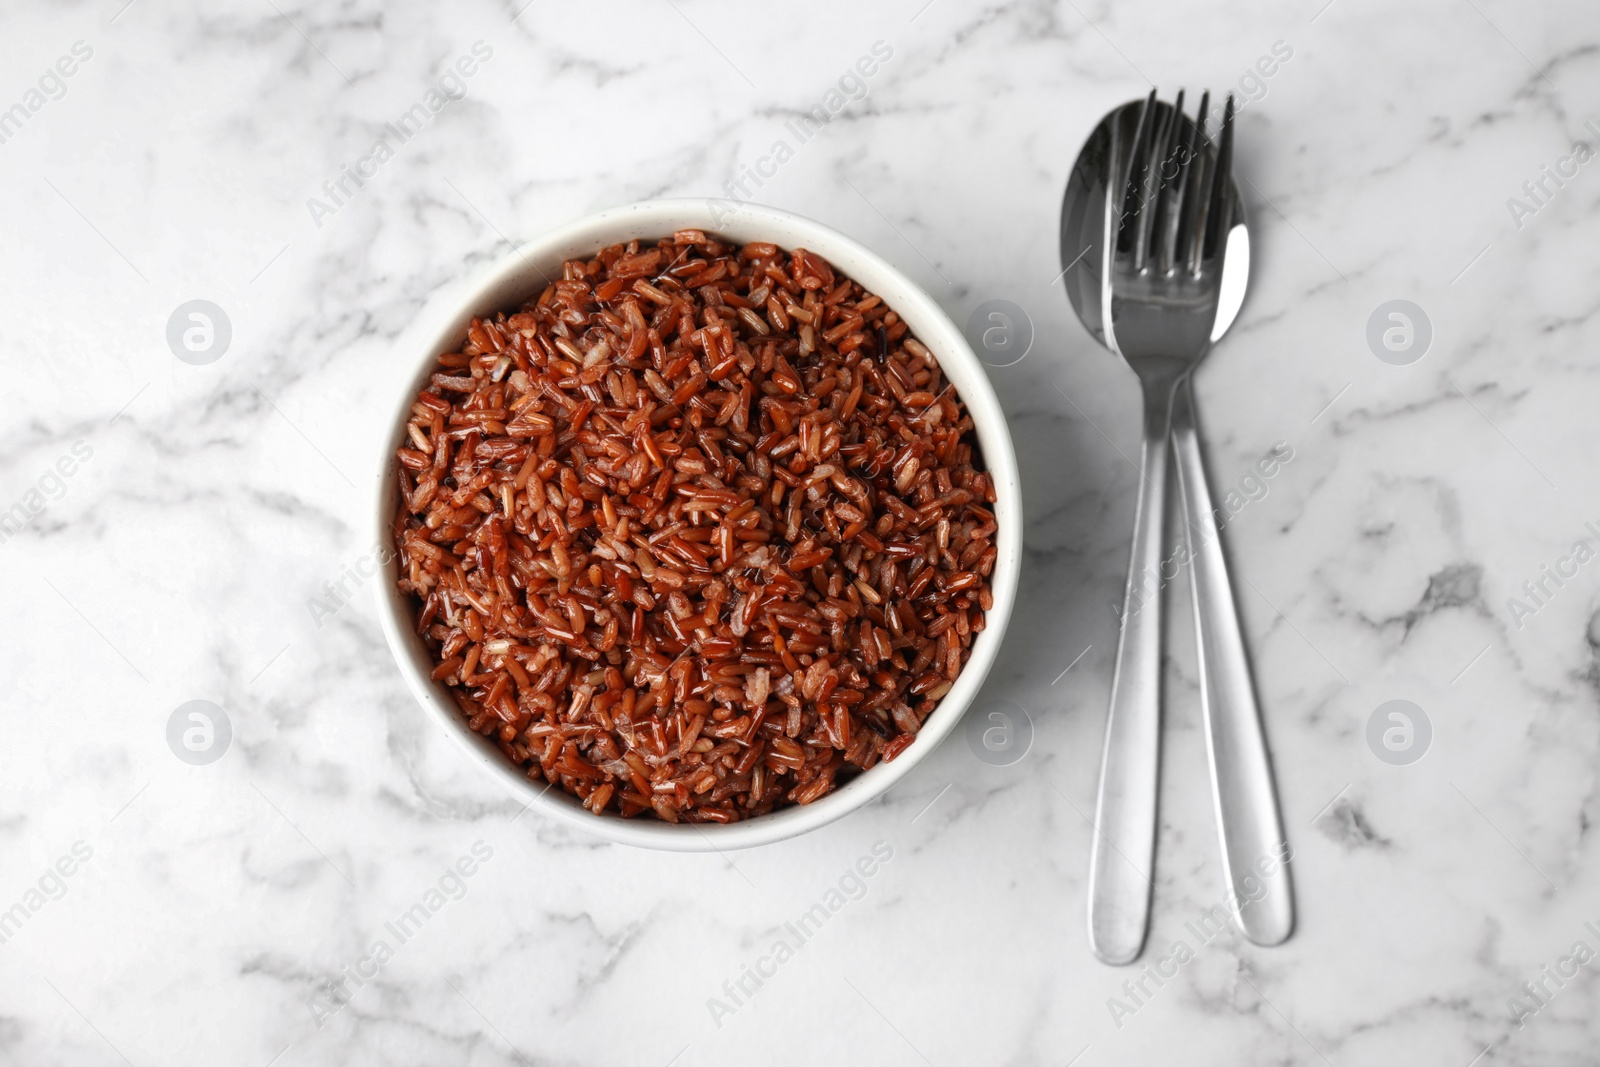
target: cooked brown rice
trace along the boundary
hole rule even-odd
[[[993,481],[983,470],[963,402],[897,314],[813,253],[757,243],[736,247],[692,229],[655,243],[635,242],[564,264],[561,278],[520,309],[473,321],[461,350],[446,354],[412,409],[397,467],[401,500],[393,527],[402,579],[442,681],[472,729],[489,737],[533,779],[554,782],[592,809],[681,821],[733,821],[822,797],[848,776],[903,753],[957,676],[993,602],[987,581],[996,559]]]

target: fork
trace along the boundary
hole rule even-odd
[[[1153,91],[1143,104],[1131,146],[1112,144],[1108,190],[1122,193],[1107,196],[1102,311],[1106,342],[1137,373],[1143,396],[1141,482],[1101,769],[1090,870],[1090,939],[1095,954],[1108,963],[1130,963],[1142,948],[1148,924],[1155,839],[1159,769],[1161,618],[1160,576],[1169,426],[1173,437],[1195,553],[1196,620],[1203,654],[1215,649],[1224,669],[1203,669],[1202,693],[1226,872],[1231,894],[1243,883],[1253,848],[1283,840],[1237,620],[1220,552],[1187,392],[1174,424],[1174,399],[1207,349],[1217,312],[1223,259],[1230,227],[1233,100],[1228,97],[1215,154],[1208,152],[1204,130],[1210,93],[1203,94],[1196,123],[1183,113],[1183,92],[1169,107]],[[1250,939],[1276,943],[1270,909],[1256,909],[1268,919],[1256,931],[1240,917]],[[1236,710],[1241,680],[1256,749]],[[1198,596],[1216,597],[1219,587],[1227,611],[1202,607]],[[1276,907],[1287,909],[1286,890]],[[1242,774],[1244,789],[1231,786]]]

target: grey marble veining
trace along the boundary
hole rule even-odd
[[[5,196],[0,487],[9,611],[0,625],[5,753],[0,806],[0,1060],[16,1064],[469,1064],[974,1063],[1590,1064],[1599,1034],[1600,860],[1595,838],[1600,571],[1593,412],[1600,406],[1600,15],[1577,0],[1534,6],[1495,0],[980,4],[943,0],[765,10],[694,0],[591,6],[478,0],[458,5],[108,2],[13,5],[0,16],[0,195]],[[1018,763],[989,767],[957,736],[872,807],[806,838],[733,856],[667,856],[607,845],[526,816],[421,716],[390,662],[359,567],[393,341],[433,291],[524,238],[593,210],[650,196],[746,197],[812,215],[868,243],[924,285],[959,323],[988,298],[1024,307],[1036,339],[1023,360],[991,369],[1024,469],[1027,520],[1024,592],[982,699],[1023,708],[1034,740]],[[1066,171],[1099,115],[1151,86],[1239,91],[1238,165],[1255,238],[1254,286],[1235,329],[1198,372],[1212,485],[1242,502],[1225,527],[1279,777],[1300,925],[1286,946],[1261,950],[1206,922],[1222,896],[1184,577],[1171,583],[1162,818],[1150,948],[1134,968],[1104,968],[1087,952],[1084,891],[1099,751],[1137,476],[1137,390],[1131,374],[1080,329],[1058,284],[1056,221]],[[1394,366],[1368,348],[1368,317],[1396,298],[1424,308],[1433,338],[1421,360]],[[1433,735],[1422,760],[1393,766],[1368,746],[1368,718],[1391,699],[1423,708]],[[166,334],[175,309],[196,299],[221,307],[232,328],[226,352],[203,366],[177,359]],[[191,699],[224,708],[233,736],[217,762],[186,764],[168,744],[168,719]],[[839,80],[878,43],[891,55],[856,86]],[[1250,472],[1281,443],[1293,457],[1264,481]],[[892,855],[867,879],[849,873],[875,847]],[[820,104],[834,117],[802,139],[801,117]],[[790,932],[821,901],[827,921]]]

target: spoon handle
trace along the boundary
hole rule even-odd
[[[1236,904],[1235,921],[1248,940],[1260,945],[1275,945],[1287,939],[1293,928],[1293,899],[1287,864],[1288,850],[1279,815],[1273,777],[1247,656],[1205,472],[1193,410],[1192,387],[1187,380],[1177,389],[1170,428],[1183,501],[1199,654],[1200,689],[1226,883]]]
[[[1167,467],[1167,433],[1172,394],[1168,383],[1153,383],[1145,387],[1141,482],[1103,752],[1090,865],[1089,934],[1094,955],[1109,964],[1127,964],[1137,958],[1146,937],[1152,887],[1151,877],[1157,821],[1160,710],[1161,626],[1160,571]]]

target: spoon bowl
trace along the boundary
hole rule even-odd
[[[1136,138],[1142,100],[1134,100],[1109,112],[1089,135],[1071,171],[1063,199],[1059,233],[1059,252],[1065,268],[1063,278],[1069,300],[1080,322],[1096,341],[1110,349],[1103,323],[1109,318],[1110,291],[1102,282],[1110,276],[1109,258],[1116,220],[1106,214],[1106,203],[1113,178],[1113,162]],[[1230,176],[1229,187],[1231,227],[1228,234],[1217,311],[1209,337],[1213,345],[1228,331],[1240,311],[1248,286],[1250,266],[1250,239],[1244,203],[1235,180]]]

